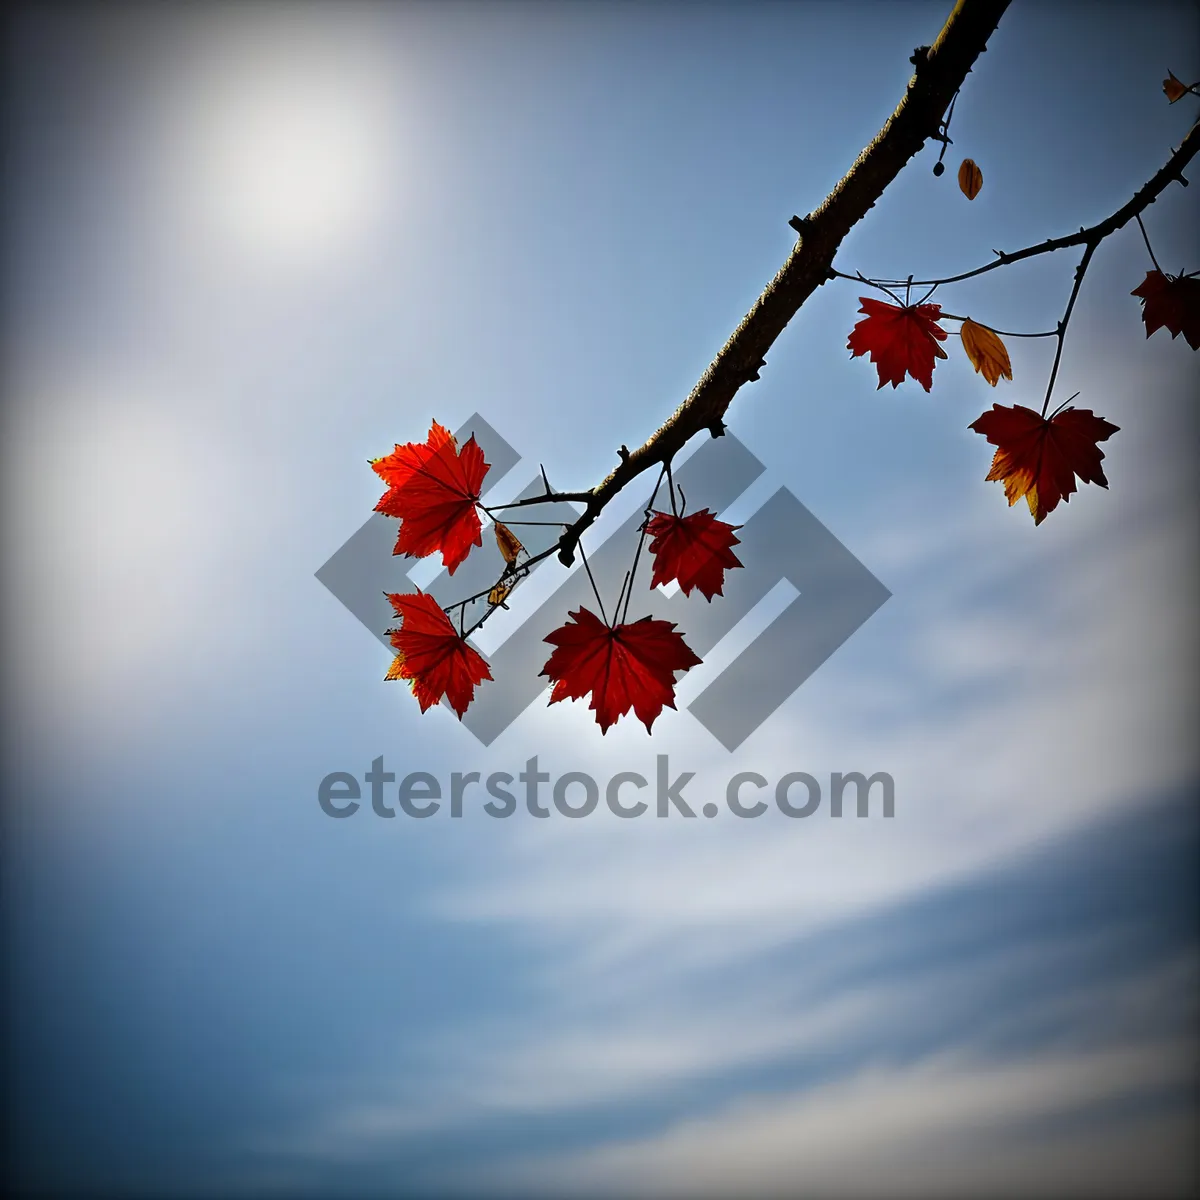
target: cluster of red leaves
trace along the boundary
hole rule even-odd
[[[1171,276],[1155,270],[1147,272],[1144,282],[1130,294],[1141,298],[1147,338],[1160,328],[1167,328],[1173,339],[1181,333],[1194,351],[1200,349],[1200,278],[1195,275],[1183,276]]]
[[[396,444],[394,452],[370,464],[389,489],[375,506],[375,511],[402,520],[393,554],[422,557],[441,550],[444,564],[451,576],[474,547],[482,544],[481,523],[476,507],[488,466],[473,435],[459,451],[455,438],[434,420],[425,443]]]
[[[487,663],[465,640],[454,627],[447,615],[431,595],[419,593],[387,596],[401,622],[400,628],[388,631],[390,641],[397,653],[386,676],[387,680],[401,679],[409,681],[423,713],[445,696],[460,719],[473,698],[476,684],[492,679]]]
[[[632,709],[649,731],[664,707],[674,708],[675,673],[701,664],[673,623],[650,618],[610,625],[584,607],[543,640],[555,647],[541,673],[553,682],[550,703],[587,696],[603,733]],[[440,550],[450,575],[482,541],[478,507],[487,465],[473,435],[460,451],[453,436],[435,421],[424,443],[397,444],[393,453],[370,463],[388,488],[375,510],[401,520],[394,553],[420,558]],[[1037,525],[1076,490],[1075,478],[1107,487],[1099,445],[1119,428],[1089,411],[1068,407],[1046,417],[1026,407],[995,405],[968,426],[997,447],[986,480],[1002,482],[1010,506],[1023,496]],[[423,713],[445,697],[461,719],[479,683],[492,678],[486,661],[471,647],[433,597],[420,593],[388,596],[402,625],[388,634],[397,653],[385,678],[409,681]],[[930,392],[936,360],[947,358],[940,304],[901,305],[860,296],[862,319],[853,328],[846,344],[853,357],[869,355],[880,381],[898,387],[907,374]],[[697,588],[708,601],[723,592],[725,570],[743,566],[733,552],[736,529],[705,508],[688,516],[654,511],[645,528],[654,562],[651,588],[676,580],[686,597]],[[1162,327],[1200,350],[1200,277],[1166,275],[1156,269],[1131,294],[1141,299],[1147,338]],[[1013,375],[1007,351],[997,331],[963,318],[960,340],[973,366],[992,387]],[[496,521],[494,533],[509,576],[523,547],[511,529]],[[982,189],[982,171],[968,158],[959,166],[959,189],[972,201]],[[1162,87],[1171,104],[1198,88],[1169,75]],[[514,585],[503,577],[487,594],[490,607],[502,606]]]
[[[649,731],[664,706],[674,709],[675,672],[698,665],[701,661],[686,644],[673,623],[646,617],[631,623],[610,626],[585,607],[569,615],[571,620],[543,639],[556,647],[541,672],[554,683],[549,703],[592,695],[590,706],[603,733],[631,708]]]
[[[995,405],[969,426],[997,448],[986,480],[1003,482],[1010,506],[1024,496],[1037,525],[1076,489],[1075,478],[1107,487],[1098,446],[1119,428],[1088,410],[1068,408],[1047,418],[1028,408]],[[854,326],[847,343],[853,357],[868,353],[878,372],[880,388],[889,382],[896,388],[908,374],[930,392],[936,359],[948,357],[939,344],[948,336],[940,326],[941,306],[932,304],[906,306],[860,297],[865,318]],[[1174,338],[1181,333],[1192,349],[1200,349],[1200,276],[1170,276],[1154,269],[1132,294],[1141,298],[1147,336],[1164,327]],[[1007,350],[997,332],[964,318],[961,331],[962,344],[973,366],[994,388],[1000,378],[1013,379]]]
[[[544,640],[556,647],[541,673],[553,681],[550,703],[592,695],[590,706],[603,733],[631,708],[649,731],[664,706],[674,708],[675,673],[701,663],[672,623],[647,617],[634,622],[609,625],[584,607]],[[739,541],[734,532],[737,527],[720,521],[706,508],[685,516],[655,511],[645,527],[655,565],[650,587],[676,581],[686,596],[696,588],[709,600],[723,593],[724,571],[743,566],[731,550]]]
[[[541,672],[554,682],[550,703],[592,695],[591,705],[603,732],[632,709],[649,730],[664,706],[674,708],[675,673],[701,663],[672,623],[650,618],[609,626],[584,607],[544,640],[556,647]],[[440,550],[451,574],[482,541],[477,505],[488,466],[473,436],[461,449],[448,431],[434,421],[426,442],[397,445],[393,453],[370,464],[389,487],[375,509],[402,521],[394,553],[420,557]],[[476,685],[492,678],[486,661],[472,648],[431,595],[419,593],[388,596],[402,625],[388,634],[397,653],[385,678],[409,681],[423,712],[446,698],[460,719],[473,699]],[[684,517],[656,512],[646,526],[655,566],[651,587],[675,580],[687,596],[696,588],[709,599],[722,593],[725,570],[742,566],[731,548],[739,542],[732,527],[705,508]],[[497,545],[510,568],[524,547],[510,529],[496,522]],[[489,605],[502,605],[511,587],[502,582],[488,596]]]
[[[713,596],[723,594],[724,570],[743,566],[730,548],[740,542],[733,532],[739,527],[718,520],[710,510],[703,509],[686,516],[655,512],[645,528],[651,540],[650,551],[655,560],[651,588],[676,581],[686,597],[696,587],[710,603]]]
[[[968,427],[986,437],[989,443],[998,447],[986,481],[1003,481],[1009,505],[1024,497],[1037,525],[1062,501],[1069,502],[1070,494],[1076,492],[1075,477],[1108,488],[1101,464],[1104,456],[1097,443],[1106,440],[1120,428],[1086,410],[1067,408],[1049,418],[1022,406],[1007,407],[996,404]]]
[[[672,623],[647,617],[637,621],[610,626],[585,608],[570,614],[571,620],[543,639],[556,647],[541,672],[554,683],[550,703],[592,695],[591,705],[603,733],[632,709],[649,731],[664,707],[674,708],[675,673],[701,663]],[[423,713],[445,696],[460,719],[474,697],[475,685],[492,678],[486,661],[462,637],[433,597],[420,593],[388,596],[403,625],[387,632],[397,653],[385,678],[409,681]]]
[[[897,388],[908,374],[930,392],[936,360],[948,357],[938,342],[946,340],[948,333],[940,327],[941,307],[935,304],[903,306],[860,296],[862,313],[868,314],[852,328],[847,345],[853,358],[867,353],[877,369],[880,389],[887,383]],[[1200,349],[1200,274],[1172,276],[1153,269],[1131,294],[1141,299],[1147,338],[1160,328],[1166,328],[1174,339],[1181,333],[1193,350]],[[964,348],[975,367],[994,387],[999,377],[1013,378],[1007,352],[996,332],[966,318],[961,333]]]
[[[541,672],[553,682],[550,703],[588,696],[603,733],[632,709],[649,731],[664,706],[674,708],[675,675],[701,663],[672,623],[651,618],[610,625],[583,607],[544,640],[555,648]],[[478,503],[488,466],[473,436],[461,449],[448,431],[434,421],[425,442],[397,445],[393,453],[370,464],[389,488],[375,509],[402,521],[394,553],[421,557],[440,550],[451,575],[482,540]],[[986,480],[1002,482],[1010,506],[1025,498],[1036,525],[1076,491],[1076,479],[1107,487],[1099,445],[1119,429],[1090,411],[1067,407],[1046,418],[1028,407],[995,405],[968,426],[997,448]],[[431,595],[389,595],[402,627],[388,632],[397,653],[386,678],[409,680],[423,712],[445,697],[461,719],[479,683],[492,679],[487,663],[466,641]],[[863,319],[854,326],[847,343],[853,357],[868,354],[878,370],[879,384],[897,387],[908,374],[930,392],[935,361],[946,356],[939,304],[898,305],[861,297]],[[736,528],[705,508],[686,516],[654,511],[645,527],[654,564],[651,588],[675,581],[686,596],[696,589],[708,599],[722,594],[726,570],[743,566],[733,551]],[[1168,276],[1155,269],[1132,294],[1141,298],[1147,337],[1162,327],[1200,350],[1200,276]],[[1013,376],[1006,348],[996,331],[965,318],[960,335],[970,361],[992,386]],[[524,548],[510,529],[496,522],[497,545],[510,569]],[[502,605],[512,586],[501,581],[488,596],[489,605]]]

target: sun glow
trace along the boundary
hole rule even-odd
[[[317,28],[298,28],[289,40],[243,33],[235,39],[229,29],[201,55],[191,91],[187,169],[188,188],[209,232],[231,249],[278,264],[326,261],[362,243],[395,199],[392,167],[396,148],[396,100],[370,49],[359,39],[324,39]]]

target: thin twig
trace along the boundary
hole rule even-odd
[[[548,527],[559,527],[564,528],[569,527],[570,522],[564,521],[506,521],[502,523],[507,527],[539,526]]]
[[[914,281],[918,286],[951,284],[978,276],[1006,265],[1045,253],[1101,240],[1122,227],[1153,203],[1169,184],[1177,180],[1183,182],[1182,171],[1200,150],[1200,123],[1196,123],[1191,129],[1163,167],[1124,205],[1109,217],[1089,228],[1081,228],[1077,233],[1058,238],[1052,238],[1015,252],[994,251],[998,259],[978,268],[945,278]],[[887,284],[902,286],[907,281],[882,279],[874,281],[880,288]],[[838,277],[857,278],[837,272]]]
[[[503,504],[489,506],[486,510],[490,515],[493,510],[498,511],[513,508],[544,504],[554,502],[586,502],[593,496],[591,491],[578,491],[576,492],[551,492],[544,495],[535,496]]]
[[[496,587],[500,585],[507,579],[514,579],[514,584],[525,578],[528,574],[533,565],[547,558],[558,550],[558,543],[556,542],[545,550],[528,558],[526,562],[514,572],[502,574],[498,580],[487,588],[476,593],[463,600],[444,607],[443,611],[449,613],[461,605],[466,605],[486,596]]]
[[[1042,406],[1041,415],[1045,418],[1061,359],[1067,328],[1081,284],[1098,242],[1089,243],[1076,269],[1073,287],[1062,320],[1059,324],[1057,332],[1058,340],[1045,398]]]

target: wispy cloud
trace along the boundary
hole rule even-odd
[[[810,1091],[739,1100],[711,1118],[682,1122],[663,1135],[474,1177],[496,1193],[598,1196],[995,1196],[1186,1196],[1195,1185],[1195,1132],[1188,1113],[1157,1106],[1162,1095],[1187,1090],[1195,1076],[1194,1044],[1170,1042],[987,1063],[952,1054],[908,1067],[876,1067]]]

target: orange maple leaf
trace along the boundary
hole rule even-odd
[[[389,488],[374,508],[376,512],[402,520],[393,553],[421,558],[441,549],[444,565],[452,576],[473,546],[482,546],[481,523],[476,507],[484,478],[489,468],[473,435],[459,451],[454,437],[434,420],[425,443],[397,444],[392,454],[372,461],[371,466]]]
[[[1148,272],[1142,284],[1130,293],[1141,298],[1147,338],[1159,328],[1167,327],[1173,339],[1181,333],[1193,350],[1200,349],[1200,279],[1196,276],[1171,276],[1155,270]]]
[[[1067,408],[1046,419],[1038,412],[1022,406],[1007,407],[996,404],[967,427],[985,436],[988,442],[997,447],[986,481],[1002,481],[1010,507],[1024,495],[1036,526],[1060,503],[1076,491],[1075,478],[1108,487],[1101,465],[1104,455],[1096,443],[1106,440],[1120,428],[1088,411]]]
[[[860,311],[868,315],[856,324],[849,336],[847,346],[853,357],[870,353],[870,361],[876,364],[879,376],[878,389],[890,382],[894,389],[902,382],[906,373],[918,381],[928,393],[931,389],[932,375],[936,358],[947,359],[947,354],[938,343],[949,335],[937,322],[940,318],[941,309],[939,304],[900,306],[860,296]]]
[[[1168,78],[1162,81],[1162,90],[1172,105],[1191,90],[1178,79],[1169,71]]]
[[[982,373],[989,384],[995,388],[1001,375],[1012,381],[1011,363],[1005,345],[995,331],[968,318],[963,321],[960,334],[964,349],[977,373]]]
[[[445,696],[460,719],[473,699],[476,685],[492,678],[486,661],[462,638],[436,600],[429,594],[419,592],[415,594],[390,594],[388,598],[402,623],[399,629],[387,631],[392,645],[398,652],[385,678],[389,680],[400,679],[409,681],[423,713]]]
[[[740,542],[733,532],[739,527],[718,520],[710,510],[702,509],[685,516],[655,512],[645,531],[653,539],[649,548],[655,560],[651,588],[676,580],[686,596],[696,587],[710,603],[714,594],[723,594],[724,571],[728,568],[738,568],[743,566],[730,547]]]
[[[686,644],[673,623],[646,617],[632,623],[610,626],[585,608],[569,614],[571,620],[543,639],[556,647],[540,673],[554,681],[550,703],[592,695],[591,705],[603,733],[631,708],[649,731],[664,706],[674,708],[675,672],[698,665],[701,661]]]
[[[506,563],[513,564],[519,554],[524,548],[520,541],[508,526],[496,520],[494,524],[494,529],[497,545]]]
[[[961,191],[969,200],[973,200],[980,192],[983,182],[982,172],[973,159],[964,159],[959,169],[958,180]]]
[[[517,583],[511,579],[507,581],[502,580],[493,586],[489,592],[487,598],[488,605],[492,607],[501,607],[507,609],[506,601]]]

